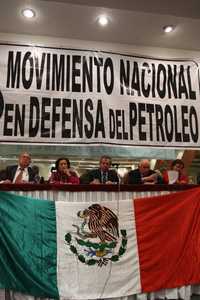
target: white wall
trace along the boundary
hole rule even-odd
[[[82,40],[78,40],[58,38],[44,36],[40,36],[24,35],[14,34],[0,33],[0,42],[16,43],[34,45],[56,47],[64,47],[82,49],[86,49],[107,51],[133,55],[140,55],[149,56],[157,58],[167,58],[173,59],[171,58],[177,59],[175,58],[195,59],[200,64],[200,51],[192,51],[175,49],[147,47],[131,45],[121,44],[116,44],[97,42]]]

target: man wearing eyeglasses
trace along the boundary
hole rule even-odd
[[[31,157],[29,153],[28,152],[24,152],[20,154],[18,161],[18,165],[15,165],[9,166],[4,170],[2,172],[2,177],[1,179],[3,183],[21,183],[34,182],[34,179],[35,175],[31,167],[29,166],[31,162]]]

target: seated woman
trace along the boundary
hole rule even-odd
[[[70,163],[68,159],[66,158],[59,158],[55,163],[55,171],[51,173],[51,175],[49,179],[49,183],[60,183],[75,184],[79,184],[79,178],[76,173],[76,172],[71,169],[70,168]]]
[[[182,160],[178,159],[177,159],[173,161],[171,165],[171,170],[167,170],[163,172],[163,183],[168,184],[188,184],[189,182],[188,176],[186,174],[184,168],[184,164]],[[170,172],[173,171],[175,172]]]

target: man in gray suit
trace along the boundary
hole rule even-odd
[[[1,181],[2,179],[3,183],[19,183],[34,182],[34,179],[35,175],[31,167],[29,166],[31,162],[31,157],[29,153],[25,152],[24,152],[20,154],[18,161],[18,165],[16,165],[8,166],[5,170],[1,171],[2,176],[1,177]]]

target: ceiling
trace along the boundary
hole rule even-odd
[[[179,49],[200,50],[199,27],[200,29],[200,0],[194,0],[187,1],[177,0],[170,0],[166,1],[160,0],[100,0],[59,0],[55,1],[51,0],[1,0],[0,7],[0,32],[5,33],[11,33],[57,37],[93,41],[159,47],[163,47]],[[20,12],[25,6],[35,9],[37,14],[35,20],[27,21],[22,18]],[[110,24],[105,28],[99,27],[97,20],[98,15],[104,13],[109,16]],[[163,32],[162,27],[168,24],[176,25],[175,31],[168,35]]]

